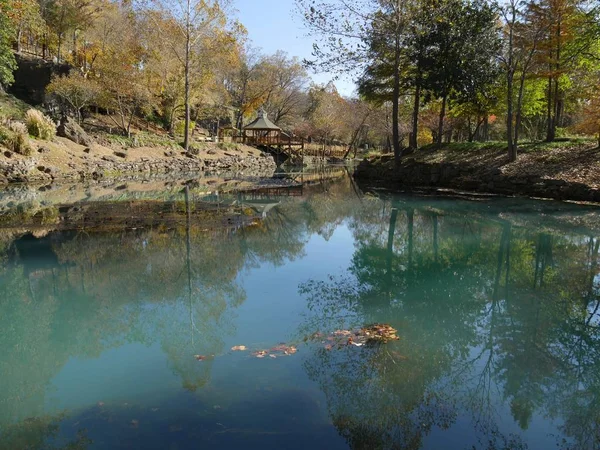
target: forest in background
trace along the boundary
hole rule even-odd
[[[484,0],[297,0],[298,12],[315,41],[313,61],[300,61],[282,51],[268,56],[251,47],[246,30],[228,0],[143,0],[138,2],[98,0],[0,0],[0,82],[6,86],[13,82],[14,52],[70,65],[70,75],[55,78],[48,87],[48,101],[61,115],[68,114],[82,121],[93,111],[101,111],[123,135],[130,136],[140,118],[175,136],[182,136],[186,149],[198,126],[215,132],[220,125],[244,126],[262,107],[287,133],[324,142],[345,144],[349,149],[367,146],[393,150],[398,160],[408,150],[430,143],[506,140],[510,160],[516,159],[519,141],[552,141],[574,135],[600,136],[600,6],[591,0],[541,0],[497,3]],[[338,93],[333,82],[323,86],[312,84],[307,70],[342,72],[357,78],[358,96],[347,99]]]

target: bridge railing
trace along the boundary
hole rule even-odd
[[[328,157],[343,158],[347,151],[347,147],[342,145],[325,145],[318,143],[308,143],[304,145],[303,153],[305,156],[324,157],[322,156]]]
[[[240,143],[248,145],[253,145],[257,146],[262,145],[276,147],[285,147],[304,148],[305,143],[303,138],[296,138],[280,135],[255,136],[233,135],[224,137],[224,141],[230,141],[234,143]]]

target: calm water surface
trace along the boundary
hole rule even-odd
[[[0,267],[0,449],[9,449],[449,449],[591,449],[600,447],[600,288],[598,210],[591,207],[510,199],[474,201],[364,193],[346,177],[304,187],[220,195],[192,186],[187,203],[179,185],[132,200],[121,186],[118,197],[81,195],[72,205],[51,190],[20,201],[7,194],[1,198]],[[400,340],[377,346],[332,346],[326,334],[375,323],[388,323],[398,330]],[[270,349],[281,343],[298,348],[295,355],[257,358],[251,352]],[[248,351],[232,352],[232,346],[246,345]]]

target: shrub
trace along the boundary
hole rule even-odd
[[[26,127],[30,135],[45,140],[50,140],[56,135],[56,128],[52,120],[36,109],[31,109],[26,112]]]
[[[17,122],[13,122],[9,124],[8,129],[4,138],[4,144],[11,150],[24,156],[29,156],[34,152],[30,144],[27,128],[23,123]]]
[[[176,123],[174,131],[176,135],[181,136],[183,136],[185,132],[185,120],[181,120]],[[190,136],[191,136],[196,125],[195,121],[190,121],[189,126],[189,132]]]

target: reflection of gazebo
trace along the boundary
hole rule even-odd
[[[282,129],[270,121],[265,111],[261,109],[258,114],[258,118],[245,127],[243,129],[243,142],[252,145],[266,145],[281,144]]]

